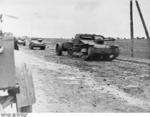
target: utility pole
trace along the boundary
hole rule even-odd
[[[2,24],[2,19],[3,15],[1,13],[0,15],[0,21]]]
[[[133,21],[133,5],[132,0],[130,0],[130,31],[131,45],[131,57],[135,56],[134,55],[134,34]]]
[[[141,11],[138,1],[136,0],[135,3],[136,1],[136,5],[141,19],[145,32],[147,39],[150,39],[148,31],[145,23],[144,18]]]
[[[4,22],[3,21],[2,19],[3,15],[1,13],[0,16],[0,23]],[[0,40],[2,38],[2,34],[3,34],[1,29],[0,30]],[[0,27],[1,28],[1,24]]]

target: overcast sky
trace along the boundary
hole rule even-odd
[[[26,35],[30,36],[49,37],[73,37],[77,33],[93,33],[100,34],[105,36],[118,37],[129,37],[130,35],[129,4],[130,0],[0,0],[0,13],[11,15],[18,17],[20,19],[12,19],[4,16],[4,21],[2,26],[4,31],[8,31],[12,32],[16,35]],[[150,31],[150,0],[139,0],[140,5],[147,25],[148,30]],[[145,36],[145,35],[134,1],[134,18],[135,36]]]

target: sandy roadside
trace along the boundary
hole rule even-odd
[[[33,112],[129,112],[145,112],[149,111],[150,107],[150,102],[130,95],[122,91],[117,87],[112,85],[113,86],[109,86],[105,84],[101,85],[94,80],[94,74],[88,71],[81,71],[77,68],[73,66],[70,66],[58,63],[54,63],[53,61],[47,61],[43,59],[37,57],[33,55],[29,55],[25,53],[20,51],[15,53],[16,57],[16,64],[20,64],[19,65],[23,62],[27,64],[32,71],[32,75],[33,75],[36,94],[36,98],[37,98],[36,104],[33,105]]]

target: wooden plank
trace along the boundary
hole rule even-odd
[[[13,38],[6,38],[4,39],[0,39],[0,46],[3,46],[4,48],[4,52],[0,54],[0,89],[5,89],[11,87],[15,87],[16,82],[14,81],[16,80],[15,75],[15,71],[14,56],[14,42]]]
[[[16,98],[17,96],[17,107],[19,108],[30,105],[34,104],[36,100],[35,99],[35,93],[34,88],[33,81],[31,73],[27,68],[25,64],[22,68],[17,69],[17,81],[19,84],[20,88],[20,92],[21,93],[17,94]]]

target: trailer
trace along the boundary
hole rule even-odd
[[[31,72],[28,68],[26,64],[25,64],[18,66],[15,65],[14,50],[15,49],[19,50],[18,49],[18,46],[15,44],[17,44],[14,38],[15,37],[5,37],[1,35],[0,36],[0,93],[0,112],[2,113],[8,106],[15,105],[16,111],[16,112],[20,112],[27,113],[32,112],[32,106],[36,101],[34,88],[32,76]]]

